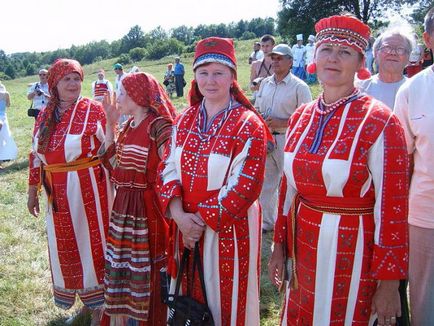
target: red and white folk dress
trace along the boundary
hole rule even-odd
[[[38,151],[38,140],[39,130],[46,117],[46,112],[41,113],[36,121],[32,151],[29,158],[30,169],[29,184],[36,185],[42,182],[50,195],[47,207],[46,218],[49,256],[54,292],[55,305],[67,309],[74,305],[76,293],[87,307],[93,308],[101,306],[104,300],[103,286],[105,246],[113,195],[108,172],[96,159],[97,153],[105,137],[105,115],[101,104],[88,99],[82,98],[65,112],[58,122],[48,144],[48,149],[44,155]]]
[[[167,265],[166,254],[168,226],[162,214],[155,186],[157,174],[157,167],[160,162],[159,152],[170,136],[172,128],[172,122],[153,113],[149,112],[139,125],[134,126],[132,118],[127,122],[116,143],[109,147],[104,156],[104,164],[113,171],[111,179],[117,189],[110,222],[109,234],[107,242],[105,286],[105,315],[121,315],[136,321],[136,325],[165,325],[167,318],[167,307],[161,302],[160,287],[160,269]],[[108,319],[104,316],[103,325],[109,325]]]
[[[286,243],[289,257],[295,249],[296,274],[298,278],[298,289],[286,289],[281,325],[367,325],[372,323],[375,317],[371,315],[371,304],[378,280],[397,280],[406,278],[408,261],[407,207],[408,189],[407,155],[403,131],[396,116],[383,103],[363,95],[327,115],[320,115],[315,109],[317,101],[305,105],[298,109],[291,119],[285,147],[284,181],[281,199],[282,207],[275,228],[275,243]],[[294,221],[291,217],[290,207],[296,193],[299,197]]]
[[[259,275],[261,227],[261,216],[257,200],[262,186],[266,151],[265,127],[254,112],[238,104],[232,106],[221,112],[210,123],[206,122],[204,108],[198,104],[186,110],[178,119],[172,138],[170,151],[164,161],[160,197],[163,207],[163,211],[167,211],[170,200],[175,197],[181,197],[185,211],[192,213],[199,212],[207,225],[200,243],[208,303],[216,325],[259,325]],[[176,269],[183,251],[182,236],[174,222],[169,245],[169,267],[172,277],[172,294]],[[194,297],[201,301],[201,292],[198,280],[195,281]]]

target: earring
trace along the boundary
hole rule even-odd
[[[357,72],[357,78],[361,80],[363,80],[367,79],[371,77],[371,72],[370,74],[369,70],[364,67],[362,68],[360,68]]]
[[[312,63],[308,65],[307,64],[307,69],[306,69],[309,74],[315,74],[316,72],[316,63],[314,62]]]

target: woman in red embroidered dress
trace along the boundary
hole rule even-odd
[[[109,211],[112,205],[112,193],[108,174],[96,155],[105,137],[105,115],[101,104],[80,96],[83,74],[80,64],[76,60],[61,59],[54,62],[49,71],[48,82],[51,98],[44,112],[39,115],[35,125],[33,147],[29,160],[30,165],[28,207],[31,214],[37,216],[39,212],[38,185],[43,183],[48,200],[46,216],[48,244],[51,271],[53,283],[55,305],[68,310],[74,303],[77,294],[86,307],[93,309],[100,307],[104,301],[103,281],[105,245],[109,219]],[[99,316],[95,310],[93,321],[97,322]]]
[[[274,248],[269,264],[270,277],[276,285],[284,285],[285,295],[281,325],[371,325],[377,317],[379,325],[393,325],[400,314],[400,301],[398,291],[399,280],[406,278],[408,261],[407,208],[408,189],[407,158],[403,131],[396,116],[383,104],[354,88],[354,75],[359,71],[359,78],[363,72],[364,59],[363,55],[370,33],[369,27],[355,18],[348,16],[334,16],[320,20],[316,25],[317,39],[315,57],[316,70],[323,87],[323,92],[318,99],[299,108],[291,118],[285,148],[284,175],[278,220],[275,227]],[[282,279],[283,270],[288,275],[289,284]]]
[[[120,112],[110,102],[108,95],[104,101],[107,117],[106,151],[103,155],[106,167],[112,171],[111,179],[116,187],[116,196],[114,202],[107,241],[105,287],[105,307],[102,325],[165,325],[167,318],[167,307],[162,303],[160,291],[160,269],[167,265],[166,254],[168,227],[161,211],[155,187],[157,168],[164,150],[166,142],[170,137],[175,110],[163,89],[152,75],[141,72],[130,74],[123,79],[117,101]],[[126,123],[114,144],[114,130],[118,122],[120,113],[131,117]]]
[[[257,200],[263,183],[266,148],[266,126],[242,93],[236,81],[236,60],[232,40],[213,37],[201,41],[197,44],[193,67],[195,75],[190,93],[191,106],[177,119],[170,149],[162,167],[161,200],[164,212],[169,212],[173,221],[169,250],[169,268],[173,285],[183,247],[193,248],[196,241],[200,241],[200,249],[203,260],[207,299],[216,325],[259,325],[259,275],[261,219]],[[197,279],[192,296],[202,301],[199,283]]]

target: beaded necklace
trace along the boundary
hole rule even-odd
[[[352,100],[360,94],[360,90],[358,88],[354,88],[351,94],[336,101],[330,104],[326,104],[324,100],[324,92],[320,95],[318,103],[315,107],[316,112],[322,115],[326,115],[334,111],[339,107],[344,104]]]
[[[220,129],[226,120],[228,115],[232,108],[232,98],[230,99],[228,107],[222,111],[223,115],[218,123],[213,125],[208,131],[207,128],[207,121],[206,116],[205,99],[203,97],[197,121],[197,128],[199,132],[198,135],[201,141],[207,141],[214,137]],[[211,122],[219,115],[222,113],[218,112],[211,120]],[[201,121],[203,121],[203,125],[201,129]]]

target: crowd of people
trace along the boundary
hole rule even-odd
[[[280,320],[283,325],[434,325],[434,248],[433,189],[434,175],[430,164],[434,161],[433,118],[429,84],[434,85],[434,69],[432,64],[411,77],[412,56],[425,54],[410,28],[392,26],[373,38],[369,26],[348,13],[319,19],[305,46],[302,34],[296,35],[297,45],[277,44],[273,36],[264,34],[249,57],[252,99],[247,98],[238,83],[234,41],[212,36],[196,43],[192,69],[194,76],[188,93],[189,107],[179,114],[171,101],[173,94],[184,97],[185,69],[178,56],[167,68],[161,83],[149,73],[137,71],[126,73],[118,62],[113,67],[116,74],[114,88],[101,69],[92,85],[92,100],[81,95],[84,72],[78,61],[58,58],[48,69],[39,70],[39,82],[29,85],[30,114],[35,120],[29,164],[28,209],[33,216],[40,215],[39,190],[45,189],[47,238],[54,302],[59,308],[70,309],[78,296],[84,306],[77,314],[91,314],[91,325],[165,325],[175,312],[166,309],[176,288],[209,308],[214,325],[260,325],[260,271],[262,235],[272,232],[273,244],[268,265],[269,280],[283,293]],[[4,85],[0,83],[0,161],[14,159],[18,153],[9,129],[6,113],[11,101]],[[183,253],[197,249],[203,266],[203,278],[179,273]],[[423,39],[427,49],[434,50],[434,7],[425,16]],[[322,93],[313,100],[308,84],[320,81]]]

